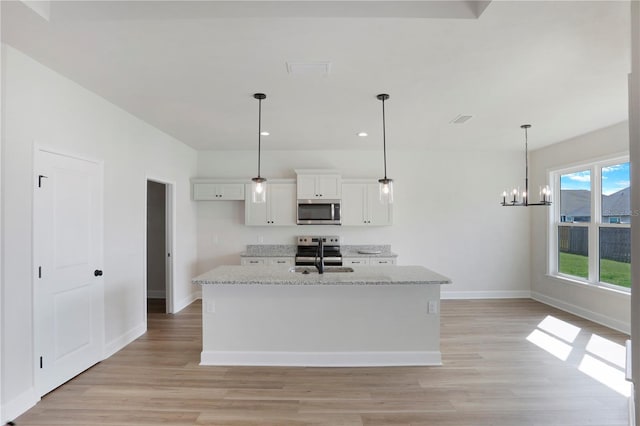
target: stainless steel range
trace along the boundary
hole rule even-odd
[[[295,261],[295,266],[316,266],[319,262],[323,262],[324,266],[342,266],[342,256],[340,246],[340,236],[297,236],[297,251]]]

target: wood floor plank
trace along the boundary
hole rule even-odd
[[[39,404],[16,420],[17,426],[66,425],[99,426],[139,425],[294,426],[416,426],[421,425],[454,426],[560,426],[621,426],[627,424],[627,398],[623,395],[624,383],[607,382],[584,366],[586,360],[608,372],[622,371],[615,354],[599,353],[591,342],[595,339],[614,351],[623,347],[628,336],[529,299],[503,300],[441,301],[442,367],[347,368],[255,367],[215,367],[198,365],[201,348],[201,302],[196,302],[177,315],[163,314],[160,304],[149,312],[147,333],[126,348],[45,396]]]

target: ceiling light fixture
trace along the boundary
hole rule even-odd
[[[262,131],[261,130],[260,135],[264,136],[268,136],[271,134],[267,131]]]
[[[507,200],[507,191],[503,191],[501,206],[551,206],[551,192],[548,185],[542,186],[539,191],[540,199],[539,203],[529,203],[529,199],[530,195],[529,190],[528,167],[528,130],[532,126],[529,124],[524,124],[520,126],[525,132],[525,189],[521,193],[519,187],[515,187],[510,194],[510,200]]]
[[[384,166],[384,178],[378,180],[379,184],[379,195],[381,203],[393,203],[393,183],[392,179],[387,178],[386,146],[386,137],[385,114],[385,109],[384,105],[385,101],[389,99],[389,94],[380,94],[376,96],[378,100],[382,101],[382,113],[383,135],[383,144]]]
[[[257,177],[252,178],[252,199],[253,203],[266,203],[266,179],[260,176],[261,156],[261,138],[262,134],[261,129],[261,104],[262,100],[266,98],[266,95],[262,93],[256,93],[252,96],[259,101],[258,133],[258,173]]]
[[[357,133],[357,136],[362,137],[367,137],[368,135],[368,133],[364,132],[361,132]]]

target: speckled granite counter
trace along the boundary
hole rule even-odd
[[[450,279],[435,272],[421,266],[362,266],[354,267],[354,272],[329,272],[322,274],[314,273],[306,274],[291,272],[289,267],[275,266],[253,266],[223,265],[192,279],[192,283],[206,285],[210,284],[267,285],[319,285],[324,284],[347,285],[382,285],[415,284],[447,284],[452,283]]]
[[[260,245],[247,245],[247,248],[245,252],[241,252],[240,256],[243,257],[295,257],[297,248],[295,245],[285,245],[263,244]]]
[[[391,258],[395,258],[399,256],[395,253],[391,252],[391,245],[341,245],[341,251],[343,258],[352,258],[354,257],[359,258],[368,257],[374,258],[378,257]]]

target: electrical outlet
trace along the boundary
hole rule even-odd
[[[432,300],[428,301],[427,313],[432,314],[437,314],[439,311],[439,302],[435,300]]]

